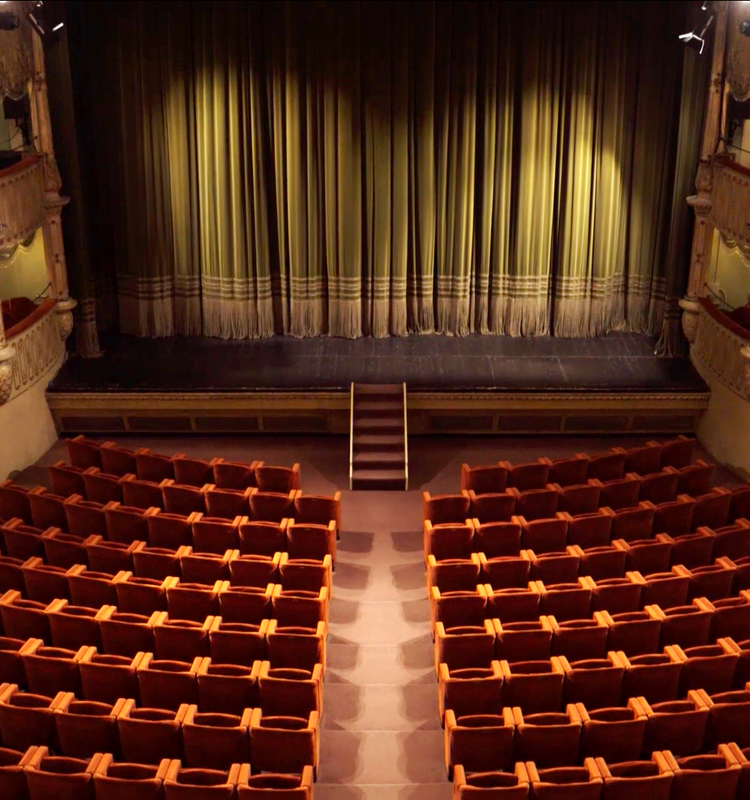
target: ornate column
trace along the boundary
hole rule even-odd
[[[716,0],[713,4],[715,19],[711,74],[703,132],[700,157],[695,184],[697,193],[687,198],[687,202],[694,210],[696,216],[692,244],[687,296],[679,303],[683,310],[682,325],[686,338],[692,343],[695,337],[699,306],[694,302],[694,298],[702,296],[708,267],[713,237],[713,228],[710,218],[712,207],[712,174],[711,157],[715,152],[719,140],[722,111],[727,20],[727,0]]]
[[[15,354],[15,348],[7,344],[4,325],[1,312],[0,315],[0,407],[9,400],[13,385],[13,378],[12,374],[13,370],[12,359]]]
[[[59,194],[62,184],[55,158],[50,117],[43,47],[41,39],[35,32],[33,39],[34,69],[32,116],[36,149],[44,158],[44,198],[45,218],[42,224],[48,277],[58,302],[55,310],[58,315],[58,327],[61,338],[67,339],[73,328],[73,310],[78,302],[70,298],[61,223],[61,212],[70,199]]]

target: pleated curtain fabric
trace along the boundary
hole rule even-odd
[[[111,230],[121,331],[143,336],[182,334],[242,338],[274,335],[397,336],[416,333],[590,336],[612,330],[661,333],[670,271],[684,269],[668,254],[685,175],[694,169],[690,147],[678,147],[681,103],[686,103],[682,54],[675,37],[681,22],[679,4],[616,2],[405,2],[99,3],[101,23],[91,41],[91,66],[105,72],[115,116],[87,121],[105,144],[97,162],[108,212],[98,224]]]

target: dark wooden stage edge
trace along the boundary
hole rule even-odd
[[[126,433],[316,433],[349,434],[349,392],[302,390],[281,392],[177,393],[130,392],[126,393],[54,393],[47,396],[56,425],[61,433],[121,434]],[[416,390],[408,393],[408,425],[410,434],[497,434],[614,433],[655,434],[692,431],[708,403],[708,392],[622,393],[572,392],[514,393],[428,392]]]
[[[618,333],[592,339],[414,336],[398,339],[297,339],[281,337],[266,340],[236,341],[178,338],[154,340],[123,336],[104,338],[105,356],[97,360],[70,359],[48,389],[48,399],[56,424],[62,433],[321,433],[346,434],[349,430],[349,383],[407,383],[409,434],[487,434],[620,433],[654,434],[691,431],[708,403],[709,391],[688,360],[655,358],[653,338],[636,334]]]

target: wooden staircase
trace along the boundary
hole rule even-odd
[[[350,403],[350,489],[391,490],[406,490],[408,486],[408,462],[406,404],[406,384],[352,384]]]

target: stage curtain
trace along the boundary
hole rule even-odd
[[[108,76],[88,88],[108,86],[115,114],[92,122],[109,160],[97,159],[98,181],[109,186],[108,213],[98,224],[111,229],[121,331],[140,335],[199,334],[222,337],[403,335],[412,332],[590,336],[614,329],[661,333],[673,259],[668,254],[684,182],[675,181],[695,168],[691,149],[678,146],[684,56],[675,38],[683,19],[679,4],[615,2],[404,2],[99,3],[103,25],[90,35],[90,66]],[[72,21],[81,5],[70,2]]]

